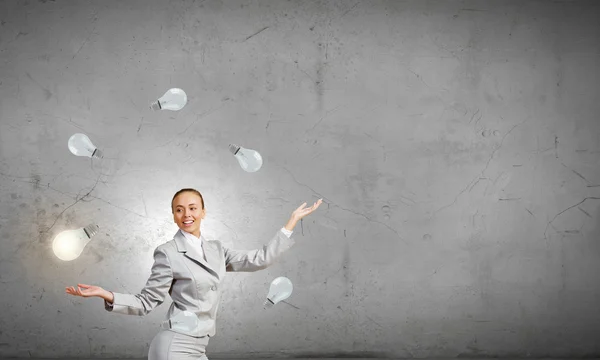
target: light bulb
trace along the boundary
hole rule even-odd
[[[70,261],[79,257],[85,247],[90,241],[93,236],[98,232],[100,226],[93,224],[88,225],[88,226],[74,230],[67,230],[60,233],[53,240],[52,248],[55,255],[60,259],[64,261]]]
[[[171,88],[161,97],[157,100],[151,103],[151,110],[166,110],[177,111],[182,109],[186,105],[187,101],[187,96],[183,89],[176,88]]]
[[[251,149],[247,149],[240,146],[234,144],[230,144],[229,147],[230,152],[233,153],[238,162],[243,170],[249,172],[255,172],[259,170],[262,166],[263,162],[261,155],[256,151]]]
[[[68,143],[68,147],[71,152],[72,153],[77,156],[83,156],[100,158],[104,157],[102,151],[98,150],[94,144],[91,141],[87,135],[81,133],[77,133],[72,135],[69,139]]]
[[[267,299],[264,304],[265,306],[270,307],[285,299],[289,298],[293,290],[293,286],[291,282],[288,278],[284,277],[278,277],[272,281],[267,297]]]
[[[173,317],[169,319],[170,328],[176,330],[186,333],[193,333],[199,325],[199,321],[197,316],[192,312],[186,310],[179,313]]]

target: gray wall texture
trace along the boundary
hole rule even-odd
[[[460,356],[587,356],[600,354],[600,118],[600,3],[579,1],[23,1],[0,1],[0,284],[0,356],[37,356],[144,357],[171,300],[143,318],[106,313],[100,299],[75,298],[64,293],[65,286],[88,282],[114,291],[138,293],[149,275],[153,249],[176,233],[169,206],[174,191],[192,186],[204,193],[208,215],[202,226],[203,235],[240,249],[258,248],[280,228],[299,204],[325,198],[322,207],[296,228],[297,245],[275,265],[258,273],[233,273],[226,276],[217,334],[208,346],[208,356],[259,356],[340,355],[417,357]],[[61,231],[91,224],[96,222],[102,229],[76,261],[60,262],[51,251],[52,238]],[[226,147],[232,142],[261,152],[265,163],[259,173],[244,173]],[[183,88],[190,98],[181,112],[151,111],[148,104],[173,86]],[[288,276],[296,286],[291,298],[267,311],[262,306],[270,283],[277,276]],[[74,133],[85,132],[106,155],[102,161],[72,155],[67,148],[67,139]]]

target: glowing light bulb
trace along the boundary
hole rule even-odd
[[[152,110],[166,110],[177,111],[182,109],[186,105],[187,101],[187,96],[183,89],[175,88],[171,88],[161,97],[157,100],[153,102],[150,106]]]
[[[85,247],[90,241],[93,236],[99,231],[99,225],[91,224],[88,226],[74,230],[67,230],[60,233],[53,240],[52,248],[55,255],[60,259],[64,261],[70,261],[79,257]]]
[[[179,331],[185,333],[194,333],[199,324],[198,316],[192,312],[186,310],[179,313],[173,317],[169,319],[170,328],[174,330]]]
[[[284,277],[278,277],[272,281],[267,297],[267,299],[264,304],[266,307],[271,307],[279,302],[289,298],[293,290],[293,286],[291,282],[288,278]]]
[[[91,141],[87,135],[81,133],[77,133],[72,135],[69,139],[68,143],[68,147],[71,152],[72,153],[77,156],[81,156],[101,158],[103,157],[102,151],[98,150],[94,144]]]
[[[230,152],[233,153],[238,162],[243,170],[249,172],[255,172],[259,170],[262,166],[263,162],[261,155],[256,151],[251,149],[247,149],[240,146],[234,144],[230,144],[229,147]]]

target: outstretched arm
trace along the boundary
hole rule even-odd
[[[164,250],[159,247],[154,252],[154,263],[151,270],[151,274],[147,281],[145,286],[139,294],[134,294],[115,293],[105,290],[100,287],[91,285],[79,284],[77,290],[73,287],[67,287],[66,292],[71,295],[87,297],[99,297],[105,299],[105,309],[112,312],[129,315],[136,315],[141,316],[147,314],[163,302],[170,290],[173,279],[173,275],[168,257]]]
[[[103,299],[108,303],[112,303],[114,298],[113,293],[102,288],[98,286],[92,285],[83,284],[79,283],[76,289],[74,286],[66,287],[66,293],[71,295],[85,297],[99,297]]]
[[[296,225],[302,218],[316,210],[322,202],[320,198],[313,206],[306,208],[306,203],[304,203],[294,211],[286,225],[276,233],[274,237],[265,245],[262,248],[253,250],[237,250],[224,248],[226,269],[229,272],[251,272],[264,269],[273,264],[280,256],[284,252],[290,248],[294,244],[294,240],[290,237],[293,230]]]

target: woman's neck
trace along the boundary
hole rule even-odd
[[[198,238],[200,238],[200,234],[201,234],[200,230],[197,231],[197,235],[195,232],[188,232],[182,229],[182,231],[183,231],[194,236]]]

